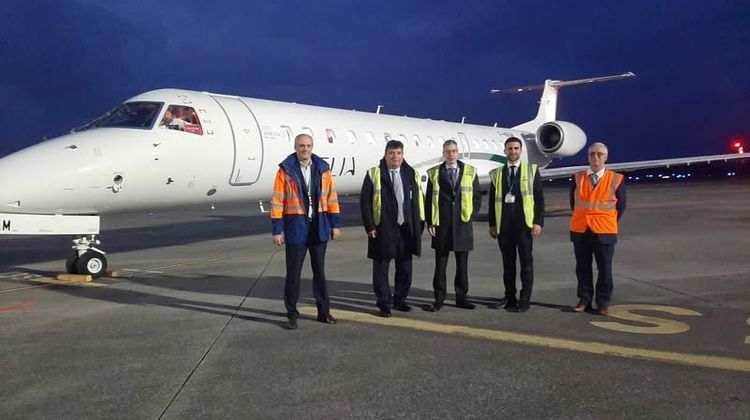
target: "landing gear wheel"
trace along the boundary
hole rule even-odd
[[[107,262],[104,255],[95,251],[88,251],[80,256],[75,263],[75,269],[78,274],[88,274],[95,278],[101,277],[105,272],[107,268]]]
[[[66,260],[65,265],[66,273],[71,274],[77,274],[77,270],[76,267],[79,257],[77,252],[73,251],[71,253]]]

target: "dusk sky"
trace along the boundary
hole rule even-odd
[[[3,103],[0,157],[46,138],[62,135],[142,91],[173,87],[358,110],[374,110],[378,104],[384,105],[384,113],[456,121],[465,115],[470,123],[510,127],[534,117],[540,92],[490,96],[489,89],[542,83],[546,79],[573,79],[635,71],[636,79],[567,88],[560,95],[558,118],[576,123],[586,131],[590,141],[603,141],[610,146],[610,162],[725,153],[731,138],[741,137],[750,140],[750,1],[472,1],[193,1],[0,0],[0,99]],[[563,163],[582,163],[582,154]]]

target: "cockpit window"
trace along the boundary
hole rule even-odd
[[[129,102],[119,106],[96,119],[80,127],[73,129],[72,132],[78,132],[100,127],[108,127],[131,128],[149,129],[153,127],[155,121],[158,116],[163,105],[161,102]]]
[[[202,135],[202,128],[197,114],[192,107],[179,105],[169,105],[160,123],[159,127],[169,129],[183,131],[195,134]]]

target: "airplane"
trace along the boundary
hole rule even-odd
[[[405,146],[405,155],[412,166],[424,176],[426,170],[442,161],[442,143],[448,139],[457,139],[461,159],[478,168],[482,185],[489,185],[489,171],[504,164],[504,140],[514,135],[524,141],[522,160],[539,165],[541,176],[547,178],[569,176],[581,167],[545,169],[552,160],[576,155],[586,144],[586,133],[574,123],[556,120],[558,90],[562,87],[630,78],[636,76],[630,72],[618,75],[567,81],[548,80],[542,85],[490,91],[495,94],[543,89],[537,115],[534,119],[512,128],[468,124],[346,110],[178,89],[161,89],[138,94],[96,119],[64,135],[26,148],[0,159],[0,235],[74,235],[73,248],[66,261],[66,272],[99,277],[107,271],[105,251],[99,248],[100,217],[114,212],[188,205],[257,201],[263,212],[263,202],[269,200],[278,163],[293,151],[294,137],[302,132],[312,135],[316,153],[328,162],[335,177],[338,194],[358,194],[367,169],[378,164],[387,140],[400,140]],[[633,162],[618,169],[651,167],[690,162],[735,159],[738,155],[715,155],[680,159]]]

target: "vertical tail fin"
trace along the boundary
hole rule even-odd
[[[517,93],[535,90],[543,90],[540,101],[538,113],[534,119],[512,128],[532,131],[542,124],[552,121],[555,121],[557,104],[558,90],[562,87],[608,81],[635,77],[635,74],[631,72],[609,76],[598,77],[566,81],[548,80],[542,85],[536,85],[502,89],[494,89],[489,92],[493,94],[512,93]]]

